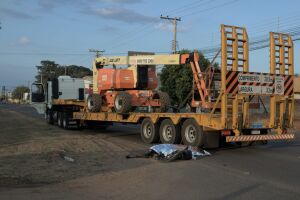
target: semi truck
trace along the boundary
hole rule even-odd
[[[294,108],[293,76],[294,72],[293,45],[291,36],[281,33],[270,32],[270,73],[256,72],[251,72],[249,65],[249,43],[246,28],[226,25],[221,25],[221,47],[219,53],[221,57],[220,67],[213,67],[212,65],[205,69],[200,66],[198,53],[161,55],[147,54],[138,54],[125,56],[97,57],[93,60],[93,91],[86,100],[82,92],[82,84],[76,81],[67,87],[63,86],[62,78],[48,81],[47,88],[37,83],[33,86],[41,88],[36,93],[32,93],[32,102],[36,104],[40,103],[45,105],[46,120],[51,124],[56,124],[65,129],[97,124],[101,128],[117,123],[134,124],[139,124],[141,139],[147,143],[169,143],[176,144],[181,143],[193,146],[218,147],[221,136],[227,142],[246,142],[276,140],[292,140],[296,136],[293,132]],[[191,93],[191,109],[187,112],[175,112],[164,105],[164,109],[157,109],[162,105],[161,101],[156,101],[155,95],[160,91],[153,90],[153,86],[149,86],[150,82],[155,82],[156,77],[153,73],[156,65],[182,65],[182,67],[191,67],[193,75],[193,87]],[[118,71],[117,66],[127,66],[125,75],[119,75],[125,71]],[[117,106],[122,107],[125,103],[127,107],[121,112]],[[120,98],[120,94],[125,94],[126,98]],[[111,66],[109,70],[102,69]],[[72,87],[73,92],[68,94]]]

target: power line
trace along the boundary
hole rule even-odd
[[[173,14],[178,14],[186,11],[186,10],[190,11],[194,9],[199,7],[203,7],[203,6],[211,3],[217,0],[209,0],[206,2],[202,2],[206,0],[201,0],[199,1],[193,2],[189,4],[187,4],[184,6],[179,7],[176,9],[170,10],[172,11],[167,12],[168,15]],[[200,3],[202,4],[199,4]],[[198,4],[200,5],[197,5]]]
[[[227,2],[226,2],[212,7],[200,10],[193,12],[187,14],[182,16],[183,17],[191,16],[192,15],[199,14],[201,12],[209,11],[214,9],[219,8],[235,3],[239,1],[240,0],[235,0]]]
[[[158,21],[154,19],[151,21],[146,23],[139,28],[141,29],[134,29],[125,34],[118,36],[118,39],[114,39],[113,41],[117,40],[119,44],[114,46],[121,46],[120,43],[128,43],[126,42],[122,42],[122,40],[129,40],[127,39],[133,37],[138,34],[139,34],[145,30],[151,28],[151,29],[149,32],[153,33],[152,29],[155,29],[155,27],[151,27],[150,25],[152,25],[156,23]],[[197,2],[201,2],[203,1],[198,1],[187,4],[184,6],[178,7],[177,9],[173,9],[174,12],[176,10],[177,14],[178,13],[182,12],[187,9],[192,10],[200,6],[211,3],[212,2],[216,0],[211,0],[207,2],[203,2],[203,3],[199,5],[195,5],[199,3]],[[187,15],[183,15],[185,16],[189,16],[193,14],[194,14],[211,10],[225,6],[236,2],[240,0],[235,0],[233,1],[227,2],[219,5],[198,11],[195,13],[191,13]],[[112,43],[113,42],[109,42],[108,45],[111,45]],[[169,12],[172,13],[172,10]],[[105,46],[107,45],[102,45]],[[112,48],[111,46],[110,49]]]

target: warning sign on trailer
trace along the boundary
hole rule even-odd
[[[261,86],[257,86],[245,85],[239,85],[238,88],[238,93],[243,94],[261,94]]]
[[[268,95],[284,95],[285,93],[285,88],[287,88],[285,82],[289,83],[290,82],[291,82],[288,75],[276,75],[264,73],[249,73],[233,71],[228,71],[226,75],[226,91],[227,93],[236,94],[246,94],[253,95],[257,94]]]
[[[274,87],[275,91],[275,95],[284,95],[284,78],[282,76],[278,76],[276,77],[275,78],[275,82]]]
[[[239,73],[238,77],[238,81],[241,82],[247,82],[260,83],[261,81],[261,75],[259,74],[247,74]]]

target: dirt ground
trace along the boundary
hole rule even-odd
[[[0,140],[0,186],[29,185],[37,185],[61,182],[83,176],[89,176],[98,173],[105,172],[107,173],[121,169],[141,166],[151,160],[137,160],[133,163],[128,161],[125,157],[129,154],[141,154],[147,149],[146,145],[141,143],[117,141],[113,139],[129,134],[137,135],[126,131],[117,134],[112,127],[105,132],[109,134],[102,134],[98,131],[92,130],[76,131],[72,130],[68,131],[46,124],[44,120],[29,117],[23,114],[13,111],[5,109],[0,109],[0,125],[1,129]],[[70,157],[76,161],[73,162],[67,161],[64,156]],[[134,129],[126,126],[127,130]]]
[[[209,151],[214,155],[195,161],[183,161],[165,164],[152,159],[126,159],[127,154],[143,154],[149,146],[142,143],[139,137],[139,127],[120,125],[114,126],[105,131],[87,130],[65,130],[49,125],[39,116],[34,115],[28,107],[20,106],[0,106],[0,199],[117,199],[201,199],[300,199],[300,183],[299,178],[300,156],[299,152],[300,144],[299,136],[300,124],[300,104],[298,101],[295,112],[295,127],[297,134],[297,141],[287,142],[271,142],[267,145],[259,145],[247,148],[232,148]],[[72,158],[74,162],[67,161],[64,156]]]

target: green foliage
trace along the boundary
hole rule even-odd
[[[30,91],[30,89],[28,87],[24,86],[19,86],[15,88],[12,93],[12,97],[13,99],[17,99],[21,100],[23,98],[23,94],[25,93],[29,93]]]
[[[38,71],[38,75],[35,76],[37,82],[41,82],[44,84],[46,83],[48,79],[52,79],[62,75],[68,75],[74,78],[83,78],[81,77],[92,75],[92,71],[86,67],[73,65],[66,66],[62,66],[58,64],[53,61],[46,60],[42,60],[40,66],[36,66]]]
[[[187,65],[167,65],[162,68],[162,70],[160,74],[161,86],[160,90],[167,92],[172,100],[172,104],[175,105],[180,105],[181,102],[184,101],[191,91],[192,90],[193,80],[192,70],[190,64],[185,64]],[[199,53],[200,58],[200,62],[199,63],[202,71],[203,71],[208,67],[210,63],[208,59],[205,59],[202,53]],[[190,51],[188,50],[183,50],[178,53],[190,53]]]

